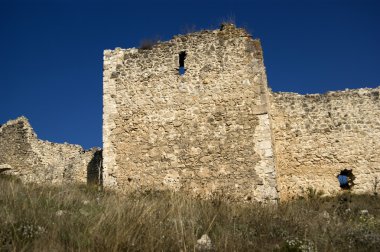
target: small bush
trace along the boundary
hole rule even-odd
[[[193,25],[190,25],[189,24],[184,26],[181,29],[181,33],[184,34],[193,33],[199,30],[200,30],[202,29],[198,29],[196,25],[192,24]]]
[[[236,25],[236,16],[233,14],[229,14],[231,15],[228,15],[224,17],[220,20],[220,22],[222,25],[225,24],[232,24]]]
[[[150,50],[154,47],[153,46],[157,44],[158,42],[157,40],[149,39],[145,39],[140,42],[140,44],[139,49],[144,50]]]

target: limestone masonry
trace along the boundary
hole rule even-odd
[[[47,141],[39,140],[25,117],[22,117],[8,122],[0,127],[0,172],[6,172],[18,176],[23,181],[28,182],[57,184],[74,182],[78,183],[97,183],[101,182],[100,176],[101,174],[101,150],[96,148],[86,151],[81,147],[77,145],[51,143]]]
[[[362,89],[332,92],[322,95],[301,95],[293,93],[271,93],[271,117],[276,161],[277,183],[281,198],[289,198],[293,196],[302,194],[309,187],[324,191],[327,194],[333,194],[341,190],[336,177],[344,168],[352,169],[355,179],[352,191],[359,193],[372,193],[379,189],[380,171],[380,101],[379,96],[380,88],[374,89]]]
[[[167,189],[180,190],[203,197],[218,195],[231,200],[273,202],[305,193],[310,188],[324,191],[326,195],[340,192],[337,176],[344,168],[352,170],[355,185],[350,189],[354,192],[374,192],[380,175],[380,124],[379,89],[363,89],[328,93],[324,95],[301,95],[289,93],[272,93],[268,88],[260,41],[254,39],[244,30],[231,25],[223,25],[220,30],[204,31],[178,36],[169,41],[156,44],[150,48],[105,50],[103,79],[104,83],[103,139],[104,147],[104,186],[124,191],[138,191]]]
[[[184,191],[189,194],[204,198],[219,197],[233,201],[247,202],[254,201],[274,203],[307,193],[310,189],[321,191],[326,195],[335,194],[342,190],[336,176],[346,169],[351,171],[354,184],[349,190],[358,193],[374,193],[379,191],[380,171],[380,88],[350,90],[310,95],[271,92],[268,86],[260,41],[251,37],[246,31],[226,23],[218,30],[209,30],[176,36],[171,40],[140,48],[104,50],[103,89],[103,151],[96,149],[85,151],[78,145],[56,144],[38,140],[27,120],[23,116],[0,127],[0,170],[17,174],[25,181],[57,183],[70,182],[92,182],[102,184],[107,188],[125,192],[164,190]]]
[[[124,191],[165,189],[184,190],[194,194],[208,197],[217,194],[230,199],[247,200],[251,199],[276,201],[278,197],[270,127],[267,83],[260,42],[252,39],[248,33],[231,25],[226,25],[220,30],[199,32],[187,35],[177,36],[170,41],[158,44],[147,50],[135,49],[117,49],[104,51],[104,116],[103,120],[104,166],[104,186],[119,189]],[[182,76],[179,72],[180,54],[186,54],[184,61],[185,72]]]

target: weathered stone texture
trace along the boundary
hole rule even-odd
[[[65,182],[87,182],[88,173],[93,175],[101,166],[101,161],[98,157],[101,151],[95,148],[85,151],[80,145],[61,144],[51,143],[51,142],[39,140],[28,121],[24,116],[8,122],[0,127],[0,166],[11,168],[5,172],[18,176],[23,181],[28,182],[43,183],[45,182],[54,184]]]
[[[363,193],[370,193],[374,191],[374,186],[380,177],[380,103],[379,94],[380,88],[374,89],[361,89],[310,95],[301,95],[293,93],[272,93],[272,102],[271,115],[275,147],[277,179],[281,199],[287,199],[295,195],[299,195],[306,191],[308,187],[323,191],[327,194],[334,194],[341,190],[336,175],[345,168],[353,169],[353,173],[356,177],[354,181],[356,185],[352,188],[352,192]]]
[[[118,48],[104,51],[104,100],[103,127],[104,161],[104,186],[125,191],[135,190],[180,189],[204,197],[218,194],[232,200],[276,201],[277,195],[269,116],[267,98],[267,83],[260,42],[251,38],[243,29],[238,29],[231,25],[224,25],[221,30],[203,31],[181,36],[175,36],[172,40],[158,44],[147,50]],[[179,53],[184,51],[188,54],[185,60],[186,73],[181,76],[178,71],[179,65]]]
[[[57,144],[39,140],[25,117],[21,117],[0,126],[0,171],[17,175],[24,181],[58,183],[74,182],[93,183],[121,191],[180,190],[205,198],[217,196],[234,201],[276,202],[278,198],[284,200],[307,193],[309,187],[329,195],[340,191],[337,175],[344,169],[352,169],[355,179],[352,191],[358,193],[371,193],[380,189],[380,88],[350,90],[310,95],[301,95],[293,93],[272,93],[268,89],[261,44],[242,29],[226,23],[220,30],[204,31],[178,36],[169,41],[156,44],[151,48],[105,50],[103,78],[103,151],[94,148],[88,151],[77,145]],[[185,72],[182,76],[179,71],[179,56],[186,51]]]

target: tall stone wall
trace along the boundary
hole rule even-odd
[[[336,176],[345,168],[352,169],[355,179],[352,191],[359,193],[372,193],[380,178],[380,101],[379,96],[380,88],[374,89],[361,89],[310,95],[301,95],[293,93],[272,93],[271,115],[275,147],[277,179],[281,199],[287,199],[305,192],[309,188],[320,190],[327,194],[335,194],[341,190]]]
[[[95,179],[101,171],[101,150],[96,148],[86,151],[79,145],[63,144],[58,144],[45,141],[39,140],[28,121],[24,116],[8,122],[0,127],[0,169],[2,166],[2,171],[18,176],[23,181],[27,182],[56,184],[70,182],[88,183],[88,178],[92,178],[91,182],[99,183],[99,179]]]
[[[125,191],[135,190],[180,189],[204,197],[208,197],[217,194],[232,200],[276,201],[277,197],[273,152],[267,98],[267,83],[260,42],[251,38],[243,29],[238,29],[231,25],[225,25],[219,30],[198,32],[186,35],[175,36],[172,40],[158,44],[145,50],[135,48],[108,50],[104,51],[104,73],[103,144],[104,186]],[[179,54],[186,51],[185,67],[186,71],[182,76],[179,72]]]

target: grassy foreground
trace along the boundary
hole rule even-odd
[[[34,185],[25,185],[12,178],[0,176],[0,251],[195,251],[203,248],[196,245],[202,234],[208,234],[212,242],[211,250],[218,251],[380,251],[380,201],[378,196],[356,196],[344,195],[334,198],[321,198],[311,191],[306,198],[280,204],[278,206],[242,205],[222,202],[216,199],[208,201],[191,198],[185,195],[166,192],[121,197],[111,193],[98,192],[82,186],[51,187]]]

